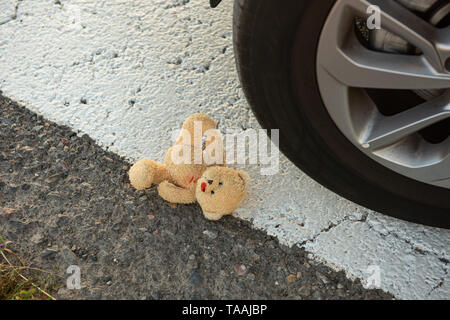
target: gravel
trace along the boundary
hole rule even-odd
[[[72,290],[62,287],[55,295],[61,299],[393,299],[392,295],[376,290],[365,290],[359,281],[349,281],[343,272],[336,272],[325,266],[310,260],[303,249],[283,247],[277,240],[260,231],[252,229],[249,223],[229,216],[219,222],[211,222],[204,219],[197,205],[182,205],[172,208],[159,197],[155,188],[144,191],[135,191],[129,184],[127,173],[130,164],[118,156],[99,147],[87,135],[79,136],[68,128],[48,121],[0,95],[0,234],[13,250],[19,253],[30,265],[55,272],[64,279],[69,276],[64,272],[71,265],[79,266],[81,273],[81,290]]]

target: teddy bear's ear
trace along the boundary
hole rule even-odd
[[[238,170],[238,174],[240,177],[244,182],[246,186],[249,184],[251,179],[249,175],[244,171],[240,170],[239,172]]]

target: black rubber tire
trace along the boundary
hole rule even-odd
[[[233,29],[234,47],[238,71],[244,92],[260,124],[267,129],[280,129],[280,148],[285,155],[302,170],[325,187],[354,202],[376,211],[409,221],[444,228],[450,228],[450,190],[418,182],[396,173],[377,163],[358,150],[336,127],[323,104],[316,80],[316,53],[321,30],[336,0],[286,0],[282,1],[264,0],[235,0]]]

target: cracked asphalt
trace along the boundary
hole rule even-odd
[[[251,228],[250,223],[230,216],[218,223],[205,220],[198,205],[171,207],[159,197],[155,188],[142,192],[133,190],[128,181],[127,172],[129,163],[115,154],[105,151],[86,135],[78,136],[70,128],[52,123],[0,95],[0,233],[10,248],[21,255],[31,266],[54,272],[61,277],[61,283],[68,276],[63,272],[71,265],[78,265],[81,271],[81,290],[68,290],[64,285],[55,295],[60,299],[371,299],[393,299],[393,296],[380,290],[366,290],[359,281],[349,281],[343,272],[337,272],[308,258],[305,249],[284,247],[274,238]]]
[[[236,72],[232,47],[232,1],[225,1],[217,8],[211,11],[206,0],[131,0],[127,1],[87,0],[0,0],[0,88],[5,96],[19,102],[28,109],[54,122],[68,127],[78,134],[87,134],[101,149],[121,157],[130,163],[144,157],[160,161],[171,144],[170,134],[189,115],[196,112],[208,113],[220,122],[220,130],[260,128],[245,99]],[[351,279],[369,280],[373,266],[380,269],[381,289],[401,299],[448,299],[450,295],[449,267],[450,255],[450,231],[420,226],[390,218],[358,206],[330,192],[312,180],[281,155],[279,173],[273,176],[260,176],[260,166],[250,165],[239,166],[252,176],[249,196],[234,216],[248,222],[252,229],[260,230],[293,250],[306,250],[309,259],[343,271]]]

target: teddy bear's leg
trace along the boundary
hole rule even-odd
[[[158,192],[161,197],[165,200],[171,203],[175,203],[188,204],[194,203],[196,200],[194,192],[188,189],[182,188],[177,186],[173,184],[168,181],[164,181],[159,184],[158,188]]]
[[[217,221],[221,219],[223,216],[222,214],[212,213],[204,211],[203,212],[203,213],[206,219],[213,221]]]
[[[144,159],[137,162],[130,168],[129,172],[129,176],[131,184],[138,190],[142,190],[148,188],[153,184],[158,184],[165,180],[169,180],[170,176],[166,168],[163,164],[148,159]]]

